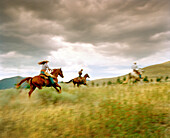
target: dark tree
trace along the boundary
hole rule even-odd
[[[126,79],[126,77],[124,77],[123,80],[124,82]]]
[[[149,82],[148,77],[146,75],[143,80],[145,82]]]
[[[93,82],[90,84],[93,86],[96,84]]]
[[[111,85],[112,83],[113,82],[109,81],[108,80],[107,85]]]
[[[156,80],[156,82],[161,82],[162,77],[157,77]]]
[[[122,82],[118,76],[116,83],[121,84]]]
[[[165,78],[165,81],[168,81],[169,77],[167,75]]]

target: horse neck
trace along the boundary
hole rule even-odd
[[[82,77],[85,79],[88,77],[86,76]]]
[[[58,77],[59,73],[60,72],[55,71],[57,72],[53,72],[52,75],[55,75],[53,76]]]

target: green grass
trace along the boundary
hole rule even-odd
[[[3,90],[0,91],[0,137],[4,138],[8,137],[13,138],[30,138],[34,137],[39,138],[46,137],[44,138],[59,137],[69,137],[73,138],[82,137],[117,137],[127,137],[152,138],[168,137],[169,133],[169,111],[170,113],[169,104],[169,92],[170,87],[169,83],[157,83],[157,84],[117,85],[112,85],[105,87],[86,87],[74,88],[69,85],[62,84],[63,91],[60,95],[52,88],[44,88],[41,90],[36,90],[32,95],[31,99],[28,98],[27,90],[20,91],[15,89]]]

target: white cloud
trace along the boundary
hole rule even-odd
[[[151,35],[151,40],[170,40],[170,31],[165,31],[167,32],[163,32],[155,34],[152,36]]]
[[[50,55],[48,56],[49,64],[54,68],[58,67],[56,68],[62,67],[64,74],[65,78],[62,80],[68,80],[78,76],[78,71],[82,68],[84,69],[83,73],[87,73],[91,74],[92,78],[91,79],[97,78],[97,73],[100,74],[110,74],[110,77],[114,77],[111,75],[121,75],[121,73],[127,73],[127,69],[119,69],[118,65],[119,66],[127,66],[127,64],[131,64],[132,63],[132,59],[124,58],[117,56],[114,55],[109,57],[105,56],[98,51],[94,45],[85,43],[73,43],[67,42],[61,37],[56,36],[51,39],[55,42],[54,43],[61,46],[57,51],[51,51]],[[122,48],[119,43],[114,43],[114,47],[118,48]],[[122,44],[123,48],[128,48],[127,44]],[[118,66],[115,69],[114,66]]]
[[[10,51],[10,52],[3,54],[0,55],[0,57],[1,59],[6,58],[6,59],[9,58],[31,58],[31,56],[24,55],[20,54],[15,51]]]
[[[167,48],[167,49],[160,51],[154,54],[147,57],[145,57],[137,61],[143,66],[143,67],[156,64],[162,63],[168,61],[170,61],[170,54],[169,54],[170,52],[170,48]]]
[[[0,66],[0,71],[1,69],[0,74],[0,80],[4,78],[8,78],[16,76],[28,77],[32,77],[38,75],[39,75],[40,71],[40,67],[36,66],[28,66],[20,65],[22,66],[18,66],[11,68],[5,68],[4,70],[4,68]]]

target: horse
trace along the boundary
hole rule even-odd
[[[51,85],[50,80],[42,77],[41,74],[37,76],[32,77],[28,77],[20,81],[16,86],[16,88],[19,88],[23,82],[28,81],[26,82],[30,84],[29,98],[30,98],[32,93],[36,88],[36,87],[40,89],[42,89],[43,86],[49,87],[53,86],[57,91],[59,93],[61,93],[61,87],[58,83],[58,78],[57,80],[58,75],[63,78],[64,78],[63,73],[61,69],[61,68],[59,69],[53,69],[51,72],[52,75],[56,77],[55,79],[54,77],[54,82],[56,83],[52,84]],[[57,88],[58,86],[59,88],[59,89]]]
[[[128,83],[129,80],[133,79],[133,83],[140,81],[140,80],[144,78],[138,76],[140,75],[135,72],[133,70],[130,74],[129,72],[127,79],[123,82],[123,84]],[[144,71],[144,70],[140,68],[138,71],[141,75],[142,77],[142,75]]]
[[[84,77],[78,77],[73,79],[68,82],[65,83],[68,83],[73,82],[75,88],[76,83],[78,88],[79,86],[79,85],[83,84],[86,85],[87,85],[86,80],[88,78],[90,78],[88,74],[85,74]]]

